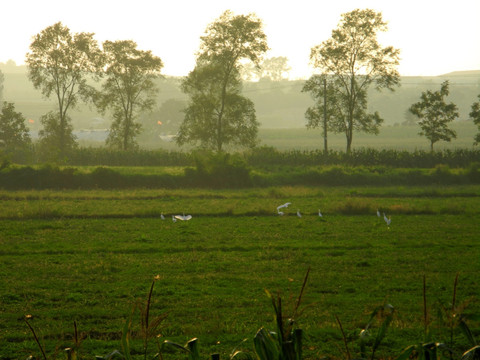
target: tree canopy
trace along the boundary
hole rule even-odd
[[[446,103],[444,98],[449,95],[449,82],[446,81],[441,84],[441,89],[438,91],[430,91],[422,92],[421,97],[421,101],[413,104],[409,109],[409,111],[420,119],[419,124],[421,128],[419,135],[424,136],[430,141],[430,148],[432,152],[435,143],[441,140],[449,142],[454,138],[456,138],[456,132],[453,130],[448,128],[448,123],[449,123],[459,116],[457,106],[453,103]]]
[[[311,49],[310,59],[314,67],[320,70],[321,74],[329,77],[331,84],[330,92],[334,96],[327,100],[329,105],[335,107],[336,126],[331,127],[333,131],[345,133],[347,142],[346,150],[350,153],[354,130],[370,133],[378,133],[378,128],[382,121],[378,113],[371,114],[367,113],[367,89],[372,85],[378,90],[385,88],[392,90],[399,84],[399,74],[396,68],[399,63],[399,51],[391,46],[383,47],[378,43],[377,36],[378,32],[387,30],[387,25],[382,19],[382,14],[369,9],[362,10],[358,9],[351,12],[343,14],[337,29],[333,29],[331,38],[316,46]],[[308,90],[318,94],[322,91],[312,88]]]
[[[13,103],[7,102],[3,102],[0,115],[0,142],[4,150],[8,153],[12,153],[25,148],[31,145],[31,138],[25,123],[26,120],[22,113],[15,111],[15,107]]]
[[[101,52],[96,42],[93,38],[94,33],[71,33],[69,28],[59,22],[46,28],[36,35],[30,46],[30,51],[26,56],[26,62],[28,69],[28,76],[36,89],[41,89],[42,94],[49,99],[52,95],[56,98],[58,107],[56,116],[48,116],[49,121],[58,121],[58,125],[45,129],[45,139],[49,136],[48,131],[57,131],[51,136],[57,139],[58,154],[64,155],[70,143],[71,135],[71,128],[67,114],[69,110],[75,107],[79,100],[89,100],[93,92],[92,86],[88,84],[88,80],[100,71],[102,64]]]
[[[471,111],[469,114],[470,117],[473,121],[476,126],[477,124],[477,126],[480,131],[480,95],[478,95],[479,102],[474,102],[471,107]],[[478,145],[480,142],[480,132],[475,135],[475,145]]]
[[[198,144],[203,147],[221,152],[226,144],[231,144],[245,146],[251,146],[255,144],[258,127],[253,102],[241,95],[240,69],[242,60],[248,60],[255,64],[259,63],[263,54],[268,48],[261,20],[252,14],[235,16],[232,12],[226,11],[214,22],[207,27],[206,35],[201,37],[201,44],[197,59],[195,68],[182,83],[182,91],[188,95],[190,100],[185,111],[185,118],[180,127],[176,140],[179,145],[187,143]]]
[[[107,140],[108,145],[124,150],[128,150],[138,147],[135,138],[140,130],[140,124],[135,121],[140,112],[152,109],[156,102],[155,95],[159,92],[153,80],[159,76],[163,64],[160,58],[147,51],[138,50],[136,42],[129,40],[122,41],[107,41],[103,43],[103,47],[106,65],[105,75],[107,80],[102,84],[102,91],[97,96],[96,106],[104,113],[110,108],[113,115],[113,120]]]

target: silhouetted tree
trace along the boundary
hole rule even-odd
[[[93,87],[87,83],[91,76],[96,74],[100,71],[102,63],[101,53],[96,42],[93,38],[93,33],[73,33],[59,22],[46,28],[36,35],[30,46],[30,51],[26,56],[26,63],[28,67],[28,76],[36,89],[41,89],[42,94],[49,99],[53,94],[57,101],[58,109],[55,114],[47,114],[43,120],[50,125],[44,131],[44,139],[55,138],[59,156],[65,155],[72,143],[71,127],[69,123],[68,111],[76,106],[80,99],[86,101],[90,99],[93,92]],[[57,133],[49,135],[50,130]],[[58,120],[58,124],[52,124]]]
[[[446,104],[444,98],[449,95],[449,81],[444,81],[441,85],[440,91],[430,91],[422,92],[421,101],[414,104],[409,108],[410,112],[415,115],[420,119],[419,124],[422,130],[418,135],[425,136],[430,142],[430,148],[432,152],[435,143],[441,140],[449,142],[454,138],[456,138],[456,132],[448,128],[448,123],[452,121],[459,116],[457,106],[453,103]]]
[[[480,101],[476,102],[474,102],[471,107],[471,111],[469,115],[470,117],[473,121],[476,126],[477,124],[477,126],[480,131]],[[475,135],[474,141],[475,139],[475,145],[479,144],[480,142],[480,132]],[[480,95],[478,95],[478,99],[480,100]]]
[[[96,104],[100,111],[105,113],[108,108],[113,112],[113,120],[107,140],[107,145],[125,150],[130,150],[138,146],[135,139],[139,133],[141,125],[135,121],[139,113],[152,109],[155,104],[155,95],[159,92],[153,80],[159,76],[163,64],[160,58],[152,55],[151,51],[138,50],[136,43],[130,40],[124,41],[104,41],[103,46],[106,63],[106,80],[102,85],[102,90],[98,97]]]
[[[354,130],[377,134],[382,120],[377,113],[367,114],[367,90],[370,85],[374,85],[377,90],[384,88],[391,90],[399,83],[399,74],[395,67],[399,64],[399,50],[392,47],[381,47],[377,40],[377,32],[387,30],[386,24],[382,19],[382,14],[369,9],[358,10],[343,14],[339,25],[332,33],[332,37],[311,49],[310,58],[315,68],[319,69],[323,75],[332,77],[332,86],[334,86],[337,102],[337,108],[342,110],[342,119],[337,121],[343,122],[342,127],[347,139],[346,151],[350,153]]]
[[[288,78],[288,74],[291,68],[288,64],[288,57],[278,56],[280,57],[273,57],[264,59],[261,63],[257,66],[251,63],[243,64],[240,72],[243,79],[250,80],[254,77],[259,78],[257,79],[267,78],[273,81],[280,81],[286,78]]]
[[[224,145],[229,144],[245,146],[253,146],[256,142],[258,127],[253,102],[241,95],[240,60],[249,60],[254,64],[258,64],[261,56],[268,48],[261,20],[252,14],[235,16],[230,11],[226,11],[214,22],[208,26],[205,36],[201,37],[201,45],[195,68],[182,83],[182,91],[189,96],[190,100],[185,112],[185,118],[180,127],[176,142],[180,145],[187,143],[200,144],[200,146],[222,152]]]
[[[306,127],[310,129],[318,127],[322,129],[322,134],[324,138],[324,151],[328,152],[327,143],[327,132],[331,131],[335,133],[348,133],[349,129],[349,97],[345,95],[341,88],[338,88],[334,78],[323,75],[313,75],[304,85],[302,92],[309,92],[315,101],[315,105],[308,108],[305,114],[307,121]],[[378,134],[378,125],[383,121],[377,112],[370,114],[367,113],[367,100],[366,91],[358,91],[356,95],[356,102],[354,118],[358,120],[353,123],[354,130],[360,130],[371,133]]]
[[[2,109],[0,115],[0,140],[1,148],[7,153],[12,154],[18,151],[23,151],[31,145],[31,139],[28,128],[26,126],[25,122],[26,120],[22,113],[16,112],[14,104],[9,102],[3,102]]]

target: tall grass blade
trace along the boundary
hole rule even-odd
[[[294,318],[296,318],[297,313],[300,306],[301,302],[304,292],[308,279],[308,278],[310,271],[310,266],[307,270],[306,275],[305,275],[301,290],[295,306],[294,311]]]
[[[188,348],[190,352],[189,355],[189,359],[192,360],[199,360],[200,358],[199,348],[198,343],[198,339],[196,338],[192,338],[194,339],[189,340],[186,345],[186,348]]]
[[[392,307],[389,303],[383,308],[390,312],[389,313],[386,317],[377,333],[374,344],[372,350],[372,354],[371,359],[373,360],[374,358],[375,353],[386,334],[388,328],[393,318],[394,310],[393,305]]]
[[[264,360],[279,359],[280,353],[277,344],[277,342],[272,336],[266,329],[262,327],[256,334],[254,338],[254,346],[257,357],[260,360]]]
[[[411,345],[404,349],[402,352],[395,360],[406,360],[410,359],[413,353],[416,349],[418,347],[415,345]]]
[[[342,335],[346,351],[347,355],[347,360],[351,360],[351,354],[349,350],[348,344],[345,332],[344,332],[342,324],[340,321],[340,320],[336,314],[335,317],[339,325]]]
[[[293,339],[295,355],[295,360],[301,360],[302,358],[302,346],[303,334],[303,330],[301,329],[295,329],[294,332],[293,336],[294,340]]]
[[[476,346],[471,349],[470,349],[463,354],[461,360],[480,360],[480,345],[478,346]]]
[[[177,343],[173,342],[169,340],[165,340],[163,343],[163,345],[166,345],[170,347],[172,347],[183,351],[189,353],[190,351],[190,350],[183,346]],[[165,346],[161,346],[163,347]]]
[[[248,353],[246,353],[240,350],[237,350],[237,348],[242,344],[244,343],[249,339],[245,338],[231,351],[230,356],[230,360],[243,356],[245,359],[250,360],[254,360],[254,358]]]
[[[477,344],[476,340],[473,334],[470,329],[466,323],[463,318],[461,318],[458,325],[460,329],[465,336],[469,342],[471,346],[476,346]]]
[[[29,316],[25,316],[25,321],[27,325],[32,333],[37,344],[42,354],[44,360],[48,360],[47,359],[44,349],[39,340],[37,336],[35,331],[31,325],[28,321]]]
[[[426,288],[426,277],[424,274],[423,279],[423,309],[424,333],[424,341],[428,341],[427,336],[428,338],[428,312],[427,307]]]
[[[122,333],[121,344],[121,345],[123,352],[124,358],[127,360],[132,360],[132,358],[130,352],[130,332],[132,321],[133,315],[135,311],[135,305],[132,310],[130,315],[125,322]]]

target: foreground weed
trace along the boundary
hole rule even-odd
[[[79,335],[76,321],[74,321],[74,342],[72,347],[65,348],[64,350],[67,360],[75,360],[79,359],[79,355],[78,355],[81,342],[82,339]],[[38,346],[44,360],[47,360],[47,357],[44,346],[41,343],[38,337],[36,332],[33,327],[30,323],[31,315],[25,315],[25,321],[34,338],[35,341]],[[30,355],[29,359],[37,359]]]
[[[360,349],[360,357],[355,359],[368,359],[372,360],[375,358],[375,354],[383,340],[386,334],[394,315],[395,308],[389,304],[385,304],[374,309],[371,314],[369,320],[364,328],[360,332],[358,340]],[[336,318],[342,333],[344,344],[348,360],[352,359],[350,350],[349,350],[347,338],[343,329],[343,327],[337,315]],[[373,331],[373,326],[375,322],[379,323],[379,327],[376,331],[375,336],[372,335]],[[367,354],[367,347],[371,345],[370,355]]]
[[[297,320],[301,313],[299,310],[309,275],[310,269],[308,269],[306,274],[298,297],[296,301],[291,316],[284,316],[281,297],[277,294],[277,296],[273,296],[269,291],[266,291],[272,302],[277,329],[277,332],[270,332],[262,327],[257,333],[254,338],[254,344],[256,355],[259,360],[268,360],[272,359],[287,360],[298,360],[302,359],[302,329],[296,328]]]
[[[255,355],[255,357],[248,353],[234,349],[230,354],[229,359],[231,360],[241,358],[248,360],[302,360],[302,329],[296,328],[296,321],[301,313],[299,310],[309,275],[310,269],[308,269],[306,274],[298,297],[294,305],[293,310],[290,316],[284,316],[282,308],[282,301],[279,295],[274,296],[267,289],[266,292],[272,303],[277,331],[269,331],[263,327],[259,329],[253,339]],[[161,348],[171,347],[188,354],[188,360],[200,360],[200,355],[198,345],[198,338],[193,338],[184,345],[165,340]],[[217,360],[220,358],[219,354],[213,354],[210,359]]]
[[[117,357],[127,360],[133,360],[132,354],[131,344],[133,320],[136,310],[139,309],[140,313],[140,326],[143,345],[143,358],[146,360],[148,355],[148,349],[149,341],[153,338],[157,338],[160,325],[166,317],[166,314],[162,314],[151,319],[150,316],[150,311],[154,286],[156,281],[160,279],[158,275],[154,277],[145,301],[138,300],[136,304],[132,308],[132,310],[129,316],[125,321],[122,332],[121,345],[122,352],[116,350],[105,356],[97,356],[96,358],[100,360],[108,360]],[[161,358],[160,351],[153,355],[152,359]]]
[[[32,318],[30,317],[32,316],[28,315],[26,316],[25,317],[25,321],[30,330],[31,331],[35,341],[39,348],[41,352],[42,356],[44,360],[47,360],[47,358],[44,347],[40,342],[38,337],[34,329],[30,323],[29,320]]]
[[[464,311],[469,302],[467,301],[457,305],[457,290],[459,273],[457,273],[454,281],[451,304],[445,305],[440,304],[438,315],[438,321],[447,331],[448,344],[446,343],[433,341],[433,335],[430,329],[431,321],[427,305],[426,279],[423,275],[423,311],[424,333],[424,341],[407,347],[402,352],[396,360],[418,359],[419,360],[436,360],[445,357],[452,359],[459,357],[459,354],[455,351],[456,345],[454,342],[454,333],[458,328],[465,337],[472,348],[464,352],[460,359],[465,360],[476,360],[480,359],[480,347],[477,343],[472,331],[467,324],[467,319],[479,319],[479,316],[467,316]]]

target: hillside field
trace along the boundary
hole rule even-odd
[[[63,359],[62,349],[72,346],[74,320],[82,340],[80,358],[91,359],[121,348],[122,329],[137,298],[145,301],[152,281],[157,274],[150,310],[151,317],[167,313],[156,334],[159,342],[167,339],[182,343],[197,336],[204,359],[216,351],[224,358],[244,339],[239,348],[252,353],[252,337],[261,326],[275,331],[272,307],[264,289],[282,297],[287,315],[291,310],[307,270],[311,269],[297,324],[304,332],[304,359],[345,358],[343,340],[335,316],[341,320],[352,354],[358,356],[358,335],[374,308],[389,303],[395,308],[395,317],[376,358],[396,357],[404,347],[423,341],[423,275],[426,280],[426,291],[431,333],[434,341],[451,342],[449,328],[439,317],[442,307],[451,307],[455,276],[459,275],[456,296],[458,314],[480,315],[479,291],[480,255],[479,239],[480,205],[480,186],[450,187],[283,187],[242,190],[216,190],[40,191],[1,191],[0,232],[0,359],[25,359],[30,355],[41,355],[23,318],[28,315],[50,360],[55,352]],[[142,347],[139,337],[139,315],[136,311],[133,320],[132,355],[139,360]],[[469,347],[457,328],[451,344],[458,356]],[[194,216],[190,221],[171,221],[171,215],[184,213]],[[185,355],[175,352],[163,354],[166,359],[184,359]],[[276,207],[288,201],[292,203],[281,217]],[[476,337],[480,335],[478,321],[468,321]],[[376,213],[377,209],[391,218],[390,227]],[[152,358],[156,350],[154,339],[150,348]]]

